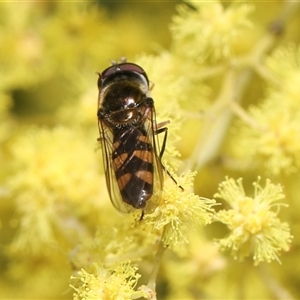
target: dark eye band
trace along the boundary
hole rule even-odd
[[[124,73],[130,72],[134,72],[139,74],[145,77],[148,82],[148,78],[144,70],[139,66],[133,63],[121,63],[119,64],[114,65],[110,67],[109,67],[102,72],[101,75],[102,80],[104,80],[111,75],[116,73],[119,72],[126,72]]]

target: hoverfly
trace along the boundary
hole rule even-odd
[[[106,180],[109,195],[112,203],[118,211],[127,213],[137,209],[141,209],[143,218],[144,211],[149,212],[153,211],[160,200],[163,187],[163,171],[164,167],[160,161],[166,144],[167,130],[165,126],[168,122],[156,124],[154,102],[150,95],[149,79],[146,73],[138,64],[124,62],[114,63],[100,74],[99,72],[98,87],[99,91],[97,116],[100,135],[99,140],[102,146]],[[157,134],[164,133],[162,146],[160,151]]]

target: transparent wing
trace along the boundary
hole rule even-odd
[[[138,195],[141,190],[146,188],[145,185],[152,185],[152,197],[146,202],[146,206],[143,208],[145,212],[153,211],[160,201],[163,185],[163,175],[162,166],[159,157],[159,149],[158,140],[155,131],[155,113],[154,108],[149,108],[145,113],[143,126],[138,128],[133,126],[121,132],[120,136],[114,137],[110,128],[103,122],[99,121],[100,136],[103,152],[103,156],[107,186],[111,201],[115,208],[119,211],[124,213],[128,213],[136,209],[126,201],[126,197],[124,193],[124,188],[130,180],[129,193]],[[138,142],[137,137],[145,139],[151,146],[147,151],[138,149],[137,146]],[[147,171],[148,161],[152,162],[153,170]],[[144,131],[142,135],[136,132],[140,130]],[[134,162],[134,170],[131,168]],[[121,176],[117,175],[121,172]],[[133,172],[137,176],[133,176]]]
[[[113,141],[113,135],[111,129],[104,124],[104,122],[99,121],[100,139],[102,150],[103,162],[105,171],[106,183],[111,202],[115,208],[119,211],[125,213],[129,213],[134,209],[124,202],[121,196],[117,182],[114,170],[112,159],[112,154],[115,147]]]
[[[153,151],[153,194],[152,198],[148,201],[145,209],[145,213],[153,211],[158,205],[161,199],[163,188],[164,179],[163,166],[159,157],[160,153],[160,149],[159,144],[156,125],[155,109],[152,107],[146,119],[145,123],[145,127],[148,133],[147,135],[149,138],[152,145]]]

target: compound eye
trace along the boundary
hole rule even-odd
[[[101,76],[101,80],[104,80],[105,79],[112,74],[114,74],[116,71],[116,66],[114,65],[112,66],[111,66],[106,69],[102,72],[100,78]]]
[[[136,73],[140,75],[146,79],[147,83],[149,83],[149,81],[147,75],[143,69],[139,66],[133,63],[125,63],[127,62],[124,63],[116,64],[107,68],[101,73],[100,78],[101,83],[103,83],[105,80],[107,78],[114,74],[118,73],[118,72],[126,74],[131,73]]]
[[[135,72],[140,74],[144,76],[145,76],[145,71],[139,66],[135,64],[131,63],[122,63],[117,66],[121,69],[120,70],[124,71]]]

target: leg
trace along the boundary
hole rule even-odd
[[[157,134],[157,135],[163,132],[164,132],[164,136],[162,146],[160,150],[159,157],[161,161],[165,148],[167,139],[168,128],[166,127],[162,127],[164,128],[160,128],[156,130],[155,134]],[[159,123],[158,125],[160,125]]]
[[[162,127],[163,128],[158,128],[155,133],[155,134],[159,134],[163,132],[164,132],[164,136],[162,146],[159,154],[159,158],[161,163],[161,165],[164,170],[177,186],[183,191],[184,191],[183,187],[179,185],[178,184],[174,177],[172,175],[165,167],[161,161],[166,145],[168,129],[167,127]],[[163,123],[161,123],[156,127],[160,127],[159,125],[160,125]],[[165,121],[168,122],[169,124],[169,121]],[[162,122],[164,123],[166,122]],[[166,124],[163,124],[164,125]]]

